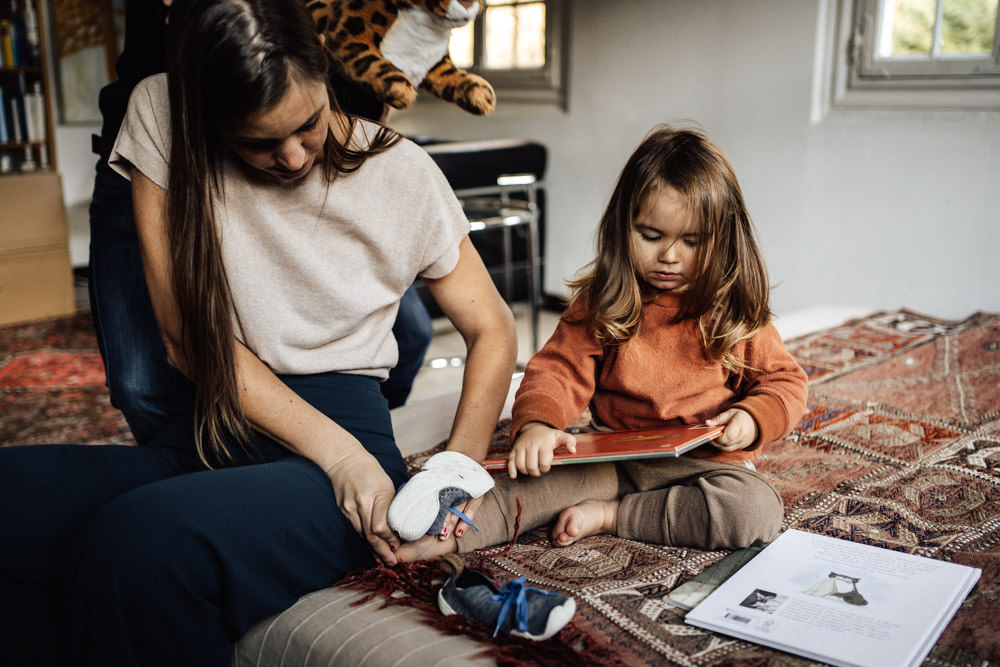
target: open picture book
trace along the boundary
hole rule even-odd
[[[656,427],[627,430],[583,433],[574,434],[576,441],[576,452],[571,452],[562,446],[553,453],[553,465],[661,457],[675,457],[708,442],[721,434],[725,427],[700,424]],[[488,470],[506,469],[508,458],[504,457],[485,460],[483,466]]]
[[[796,530],[785,531],[694,606],[684,619],[690,624],[834,665],[885,667],[920,665],[982,573],[976,568]]]

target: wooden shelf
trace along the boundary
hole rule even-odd
[[[72,270],[69,256],[67,217],[60,177],[56,168],[55,131],[52,100],[53,89],[48,74],[48,51],[43,0],[20,0],[14,4],[19,11],[29,1],[38,19],[40,65],[0,67],[0,87],[4,92],[5,116],[11,116],[10,100],[26,92],[40,91],[42,99],[41,113],[45,116],[31,125],[41,139],[0,142],[0,160],[10,165],[12,171],[0,173],[0,310],[0,325],[68,314],[75,310]],[[8,3],[0,3],[0,19],[11,19]],[[29,160],[33,163],[32,169],[20,167]],[[8,139],[27,136],[13,133]]]
[[[43,72],[41,66],[18,66],[12,67],[4,66],[0,66],[0,75],[12,76],[17,75],[22,73],[26,74],[39,75]]]
[[[23,170],[26,174],[37,170],[56,171],[55,126],[52,99],[54,89],[49,78],[46,15],[43,11],[44,0],[20,0],[13,3],[5,3],[7,13],[0,13],[0,19],[13,20],[15,16],[10,15],[11,5],[15,12],[20,12],[27,2],[33,7],[38,22],[39,42],[39,64],[27,65],[0,65],[0,86],[4,94],[4,115],[9,121],[12,114],[11,100],[25,93],[32,93],[36,88],[40,89],[44,119],[37,131],[38,139],[14,141],[14,135],[8,131],[8,141],[0,143],[0,154],[5,164],[0,169],[0,178],[22,171],[20,165],[30,159],[31,168]],[[2,171],[5,166],[8,171]]]

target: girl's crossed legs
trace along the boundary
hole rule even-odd
[[[685,546],[706,549],[737,548],[774,538],[784,517],[781,497],[764,476],[743,466],[687,456],[652,460],[557,466],[540,477],[497,478],[497,486],[487,493],[473,520],[480,531],[467,530],[462,537],[445,540],[429,537],[401,547],[397,554],[404,560],[427,558],[454,551],[463,553],[512,540],[518,515],[518,500],[521,506],[520,527],[523,531],[554,523],[552,539],[555,546],[566,546],[589,535],[606,533],[668,546]]]

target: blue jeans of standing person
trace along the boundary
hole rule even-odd
[[[150,441],[167,415],[165,406],[187,381],[179,371],[169,364],[145,283],[134,219],[130,183],[101,160],[97,164],[93,195],[90,209],[91,227],[89,292],[92,315],[100,351],[106,367],[106,379],[111,401],[123,414],[138,443],[143,444]],[[403,295],[393,330],[399,349],[399,361],[381,387],[392,409],[406,401],[433,334],[431,319],[412,285]]]
[[[330,585],[350,570],[374,563],[368,548],[339,509],[328,476],[313,463],[258,435],[254,456],[233,447],[234,464],[210,471],[200,462],[191,444],[189,415],[168,419],[158,438],[144,446],[33,445],[0,447],[0,661],[5,665],[195,666],[231,664],[233,645],[255,623],[292,605],[300,596]],[[394,441],[387,406],[374,377],[329,374],[280,377],[294,391],[348,430],[375,456],[396,486],[406,481],[406,468]]]
[[[381,385],[381,390],[388,402],[390,409],[403,405],[411,392],[414,380],[422,364],[433,335],[432,320],[416,289],[412,284],[404,293],[400,300],[398,313],[392,329],[398,348],[398,360],[396,366],[390,370],[389,376]]]
[[[91,311],[97,340],[104,363],[111,403],[121,411],[138,443],[143,444],[152,439],[167,417],[166,406],[188,381],[174,366],[170,366],[146,286],[134,219],[130,183],[100,160],[96,169],[94,190],[90,208],[91,231],[88,285]]]

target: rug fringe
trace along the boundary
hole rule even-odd
[[[613,652],[570,623],[552,638],[539,642],[509,635],[493,637],[491,629],[459,615],[445,616],[440,613],[436,601],[436,592],[443,583],[444,576],[436,560],[401,563],[393,567],[380,566],[353,571],[335,585],[340,588],[358,591],[364,595],[351,606],[359,606],[379,597],[383,598],[382,608],[394,605],[404,605],[418,610],[423,623],[449,635],[466,635],[480,642],[484,646],[480,655],[494,658],[498,665],[509,666],[530,664],[542,667],[561,667],[570,664],[598,667],[617,667],[625,664]]]

